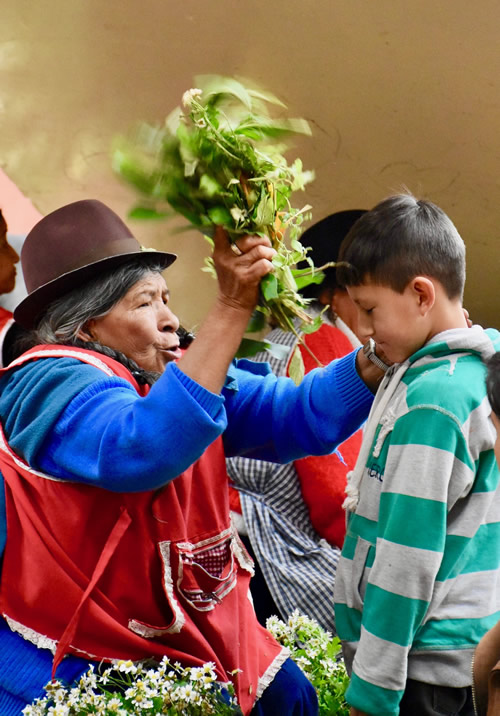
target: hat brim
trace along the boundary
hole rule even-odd
[[[163,264],[162,271],[171,265],[177,258],[176,254],[153,250],[149,251],[143,250],[114,255],[100,260],[66,273],[32,291],[29,295],[18,304],[13,313],[15,321],[28,330],[33,329],[50,303],[75,289],[80,287],[100,274],[108,271],[134,259],[139,263],[147,263],[153,260],[158,261]]]

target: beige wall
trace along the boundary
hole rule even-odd
[[[467,305],[475,321],[500,327],[497,286],[500,269],[500,182],[498,168],[500,152],[500,5],[494,0],[474,4],[467,0],[318,0],[306,2],[294,0],[182,0],[71,0],[36,3],[25,0],[3,0],[0,28],[0,165],[43,214],[78,197],[99,197],[125,216],[133,196],[112,175],[108,164],[111,138],[140,119],[160,120],[174,107],[197,73],[213,72],[249,76],[280,96],[289,106],[288,114],[309,118],[314,136],[297,144],[295,151],[318,176],[302,200],[313,203],[315,219],[337,209],[367,207],[404,186],[439,203],[454,220],[468,245]],[[193,232],[172,237],[170,224],[140,225],[135,227],[142,241],[179,252],[181,258],[168,274],[175,307],[187,325],[196,325],[214,288],[208,277],[199,271],[205,251],[204,242]]]

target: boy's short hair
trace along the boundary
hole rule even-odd
[[[487,394],[492,410],[499,419],[500,417],[500,352],[496,352],[487,362],[487,376],[486,380]]]
[[[465,245],[456,228],[444,211],[430,201],[419,200],[408,193],[387,198],[363,215],[354,225],[342,243],[338,260],[346,264],[337,268],[337,277],[341,286],[358,286],[367,279],[374,283],[387,286],[401,294],[412,278],[418,275],[425,275],[436,279],[441,283],[450,299],[462,298],[465,280]]]

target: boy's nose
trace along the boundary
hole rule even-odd
[[[357,333],[359,339],[363,346],[366,343],[370,337],[373,337],[372,333],[363,329],[362,330],[360,326]]]
[[[373,327],[371,321],[361,314],[359,317],[358,328],[358,335],[362,343],[364,343],[371,337],[373,337],[374,333]]]

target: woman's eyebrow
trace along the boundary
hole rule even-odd
[[[157,289],[144,287],[140,289],[137,293],[132,294],[132,296],[135,300],[144,296],[153,297],[158,293]],[[170,289],[161,290],[161,295],[170,298]]]

